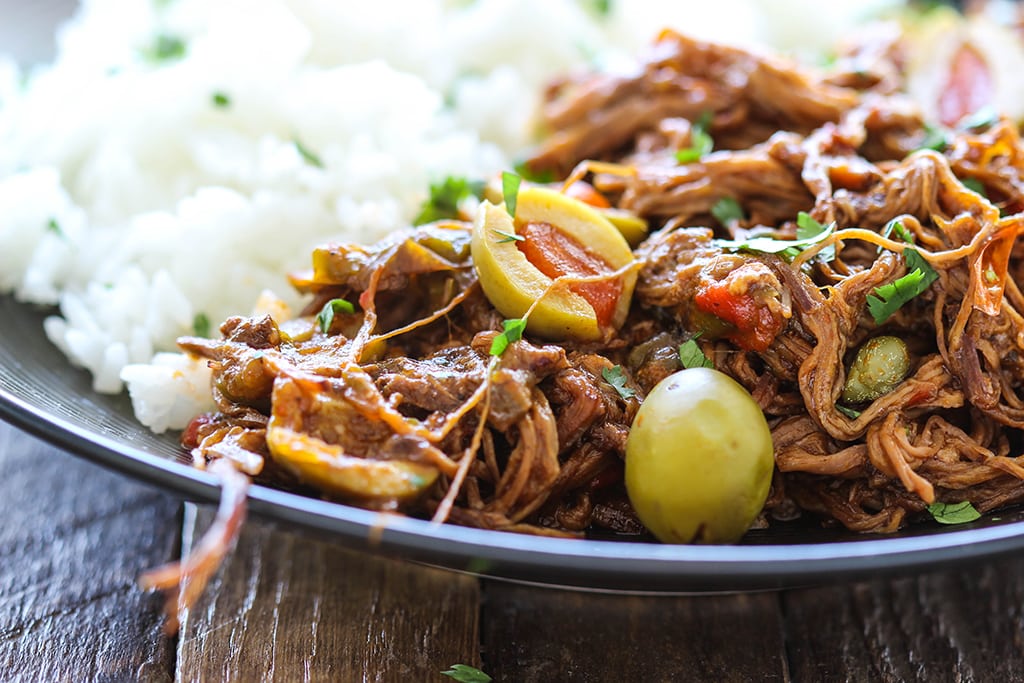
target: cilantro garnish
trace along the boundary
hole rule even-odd
[[[506,243],[516,241],[525,241],[525,237],[521,235],[514,233],[510,233],[495,229],[491,230],[503,238],[497,241],[497,243]]]
[[[784,253],[788,257],[793,257],[807,247],[822,241],[831,235],[835,230],[835,222],[821,227],[821,231],[815,234],[809,234],[812,229],[798,227],[798,231],[802,229],[809,236],[794,240],[782,240],[769,237],[756,237],[745,240],[717,240],[716,243],[723,249],[739,251],[750,251],[771,254]],[[820,226],[815,220],[816,225]]]
[[[193,329],[194,336],[206,338],[210,338],[211,324],[208,316],[204,313],[200,312],[194,316],[192,327]]]
[[[458,176],[448,176],[441,183],[430,183],[428,199],[421,205],[419,213],[414,220],[414,225],[420,225],[444,219],[453,219],[458,217],[458,205],[464,200],[470,197],[482,198],[485,187],[484,181],[474,181]]]
[[[680,345],[678,353],[682,366],[687,369],[697,367],[714,368],[713,362],[707,358],[697,343],[697,337],[694,337]]]
[[[914,235],[903,225],[901,221],[897,219],[893,219],[884,227],[881,233],[883,237],[888,238],[894,234],[898,238],[909,244],[914,244],[915,240]]]
[[[856,410],[837,404],[835,407],[837,411],[848,417],[852,419],[856,419],[861,415],[861,411]]]
[[[966,188],[987,199],[987,193],[984,185],[977,178],[966,178],[961,180],[961,182]]]
[[[924,127],[925,135],[916,151],[927,149],[942,153],[949,144],[949,137],[947,132],[944,128],[925,123]]]
[[[489,351],[490,355],[499,356],[503,354],[510,344],[521,339],[526,326],[526,318],[504,320],[502,324],[504,331],[496,336],[493,341]]]
[[[986,105],[975,112],[961,119],[958,124],[958,128],[969,131],[987,129],[997,123],[1000,119],[998,111],[990,105]]]
[[[313,166],[320,168],[324,168],[323,162],[319,156],[310,149],[296,137],[292,141],[297,151],[305,162]]]
[[[48,231],[53,233],[63,240],[67,240],[67,236],[56,219],[52,217],[48,221],[46,227]]]
[[[540,171],[535,171],[531,169],[527,161],[523,160],[514,164],[513,169],[523,180],[540,184],[552,183],[558,179],[553,171],[549,169],[545,169]]]
[[[745,214],[741,206],[736,199],[729,197],[723,197],[714,204],[711,209],[711,213],[714,217],[722,226],[727,226],[734,221],[741,221],[745,219]]]
[[[334,318],[337,313],[346,313],[350,314],[355,312],[354,306],[345,299],[335,298],[326,303],[316,317],[316,321],[319,328],[324,334],[328,333],[333,322]]]
[[[706,110],[691,126],[691,144],[689,148],[677,150],[675,154],[677,161],[682,164],[696,162],[713,150],[714,142],[708,131],[712,117],[712,112]]]
[[[493,679],[482,671],[472,666],[461,664],[454,664],[447,670],[440,673],[443,675],[448,676],[461,683],[490,683]]]
[[[164,62],[184,58],[186,51],[186,44],[181,38],[168,34],[161,33],[156,36],[152,45],[145,51],[145,55],[153,62]]]
[[[930,265],[915,249],[907,248],[903,252],[908,271],[906,275],[889,284],[875,288],[874,294],[867,296],[867,306],[876,324],[881,324],[906,303],[923,292],[938,278],[938,274]]]
[[[623,369],[620,365],[615,365],[613,368],[602,368],[602,376],[619,394],[624,399],[628,399],[634,397],[637,392],[633,389],[626,386],[627,377]]]
[[[831,232],[835,225],[826,226],[822,224],[805,212],[801,211],[797,217],[797,238],[802,240],[809,239],[814,239],[822,235],[828,236]],[[835,258],[835,249],[833,245],[824,248],[818,253],[818,257],[825,262],[833,261]],[[802,249],[796,248],[792,248],[797,250],[789,254],[793,259],[797,256]]]
[[[981,515],[968,500],[958,503],[948,503],[936,502],[929,505],[927,509],[936,521],[943,524],[957,524],[969,522],[979,519]]]
[[[514,173],[508,172],[502,172],[502,182],[503,196],[508,213],[514,218],[516,213],[518,194],[522,178]]]
[[[214,106],[221,108],[228,108],[231,104],[231,99],[227,94],[218,91],[213,93],[211,96],[211,100]]]

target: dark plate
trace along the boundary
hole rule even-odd
[[[456,527],[371,512],[256,485],[250,491],[250,511],[263,516],[316,531],[350,547],[457,570],[543,584],[605,590],[675,592],[765,589],[907,571],[925,571],[1024,550],[1024,513],[1018,510],[996,514],[965,526],[945,527],[930,522],[894,536],[866,537],[805,525],[788,525],[749,534],[739,546],[672,546],[638,542],[553,539]],[[46,312],[0,296],[0,417],[80,456],[199,501],[216,501],[219,493],[214,478],[190,466],[174,435],[155,436],[134,421],[127,397],[93,393],[87,373],[72,368],[41,331]]]

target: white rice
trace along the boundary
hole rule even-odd
[[[646,44],[663,25],[737,44],[792,36],[792,46],[819,48],[864,9],[864,2],[820,3],[804,0],[718,0],[713,3],[612,0],[609,16],[602,16],[593,0],[523,0],[334,2],[330,0],[178,0],[147,3],[122,0],[86,0],[76,18],[60,31],[55,64],[34,71],[26,86],[12,62],[0,59],[0,290],[27,302],[58,305],[61,313],[46,320],[46,335],[75,363],[91,371],[96,391],[119,392],[127,382],[138,418],[156,431],[183,427],[194,414],[210,408],[207,368],[171,351],[177,336],[191,333],[197,314],[216,324],[229,315],[248,312],[264,287],[297,306],[284,274],[306,265],[311,248],[327,239],[368,242],[409,223],[432,181],[451,174],[480,178],[505,168],[530,144],[531,117],[543,85],[551,76],[598,61],[608,66]],[[185,57],[156,63],[146,56],[160,34],[182,38]],[[215,104],[217,93],[228,97],[228,107]],[[323,167],[301,153],[310,150]],[[872,9],[894,3],[875,0]]]

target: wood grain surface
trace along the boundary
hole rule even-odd
[[[730,595],[658,597],[573,592],[496,582],[359,554],[259,519],[248,520],[238,545],[203,599],[186,618],[178,640],[161,634],[160,596],[140,592],[134,581],[139,571],[179,556],[179,539],[194,537],[210,522],[210,509],[184,515],[177,499],[91,465],[0,423],[0,641],[0,681],[221,681],[447,681],[439,672],[458,662],[481,667],[499,681],[1024,681],[1024,559],[989,562],[972,569],[786,591]]]

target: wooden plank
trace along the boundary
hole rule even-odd
[[[161,634],[161,597],[144,593],[135,585],[138,572],[176,557],[180,528],[178,500],[53,448],[0,422],[0,493],[4,518],[0,534],[0,680],[172,680],[175,643]]]
[[[835,681],[1024,681],[1024,613],[1024,561],[1003,561],[964,571],[939,572],[917,577],[791,591],[783,597],[788,652],[794,680]]]
[[[444,680],[438,673],[456,662],[479,666],[479,587],[474,578],[354,552],[250,518],[246,523],[237,546],[196,607],[184,619],[177,670],[181,681],[258,680],[401,681]],[[212,508],[202,507],[196,523],[187,520],[186,537],[208,527],[212,517]]]
[[[782,681],[787,680],[778,599],[775,593],[681,597],[675,596],[637,596],[573,592],[489,582],[484,587],[484,670],[498,681],[544,680],[573,681]]]

